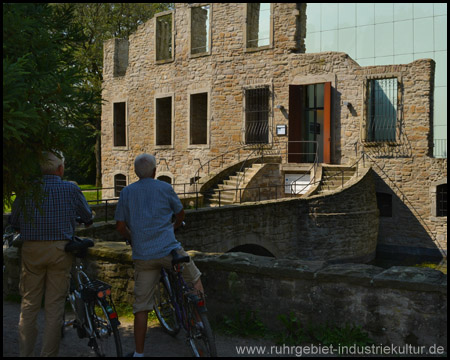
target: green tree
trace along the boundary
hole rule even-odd
[[[136,31],[137,27],[153,17],[155,13],[167,10],[174,4],[164,3],[75,3],[73,22],[82,27],[85,38],[84,42],[77,49],[75,55],[77,63],[85,69],[84,77],[80,86],[91,91],[96,94],[101,94],[103,64],[103,41],[116,37],[128,39],[131,34]],[[79,145],[72,148],[75,152],[70,154],[72,161],[68,163],[70,176],[78,181],[76,173],[82,172],[81,168],[86,171],[95,169],[95,180],[96,186],[101,186],[101,102],[98,98],[92,106],[84,124],[83,134],[86,130],[86,136],[74,138],[79,140]],[[93,149],[89,157],[76,154],[76,148]],[[57,7],[63,7],[67,4],[53,4]]]
[[[83,69],[75,60],[74,55],[77,45],[83,41],[83,34],[73,19],[73,6],[69,4],[55,8],[43,3],[3,3],[3,206],[9,205],[13,191],[19,196],[32,192],[36,198],[40,196],[39,185],[35,180],[40,174],[38,164],[44,150],[60,150],[64,152],[71,138],[71,130],[82,125],[83,116],[89,109],[94,97],[92,90],[79,86],[83,80]]]

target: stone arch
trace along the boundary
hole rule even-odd
[[[170,172],[161,171],[157,171],[156,174],[156,179],[167,182],[168,183],[173,185],[175,181],[174,182],[174,177],[172,173]]]
[[[245,245],[240,245],[231,249],[231,250],[227,251],[228,253],[233,252],[242,252],[260,256],[275,257],[275,255],[273,254],[263,246],[255,244],[243,244]]]

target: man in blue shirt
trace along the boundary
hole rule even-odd
[[[13,204],[9,221],[14,228],[19,229],[23,241],[22,252],[22,264],[20,286],[20,292],[22,296],[21,309],[19,324],[19,348],[20,356],[33,356],[37,333],[36,321],[43,297],[45,294],[45,326],[41,356],[58,356],[65,301],[70,283],[70,272],[73,259],[72,255],[64,251],[64,247],[74,234],[76,216],[80,217],[82,221],[87,222],[91,220],[92,214],[86,200],[78,186],[70,182],[60,180],[64,173],[64,158],[49,152],[44,152],[41,167],[43,175],[43,182],[44,198],[38,209],[30,198],[25,200],[26,207],[23,211],[19,206],[18,198]],[[26,210],[31,218],[25,217]]]
[[[153,308],[153,298],[155,287],[158,283],[161,267],[170,267],[172,258],[170,252],[176,248],[179,254],[187,255],[175,237],[174,230],[181,225],[185,215],[181,202],[170,184],[155,179],[156,169],[156,160],[153,155],[142,154],[136,157],[134,165],[136,174],[140,180],[122,189],[116,211],[115,217],[117,231],[131,243],[135,272],[135,285],[134,289],[135,301],[133,305],[135,345],[135,357],[143,356],[148,314]],[[191,282],[197,290],[204,292],[200,278],[201,273],[192,261],[185,264],[183,275],[187,282]],[[175,215],[175,223],[171,223],[173,215]]]

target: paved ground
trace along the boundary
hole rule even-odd
[[[146,340],[145,356],[150,357],[190,357],[191,354],[183,339],[181,332],[174,338],[163,332],[160,326],[155,324],[154,326],[148,329]],[[3,357],[16,357],[19,355],[18,348],[18,324],[20,308],[20,304],[3,300]],[[75,329],[68,328],[62,341],[59,354],[60,357],[92,357],[96,355],[88,348],[86,339],[79,339]],[[244,339],[216,334],[216,344],[219,357],[231,357],[242,356],[237,353],[237,346],[255,345],[268,346],[273,345],[270,341],[259,339]],[[132,323],[121,320],[120,331],[124,355],[134,350],[133,328]],[[40,329],[40,335],[38,338],[36,348],[36,353],[38,356],[42,342],[41,333]],[[38,320],[41,330],[42,328],[44,315],[41,309]]]

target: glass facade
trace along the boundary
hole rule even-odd
[[[434,156],[446,158],[447,152],[447,4],[442,3],[307,3],[307,23],[306,52],[311,53],[329,51],[338,51],[347,53],[362,66],[398,64],[409,63],[420,58],[433,58],[436,63],[434,103]]]

